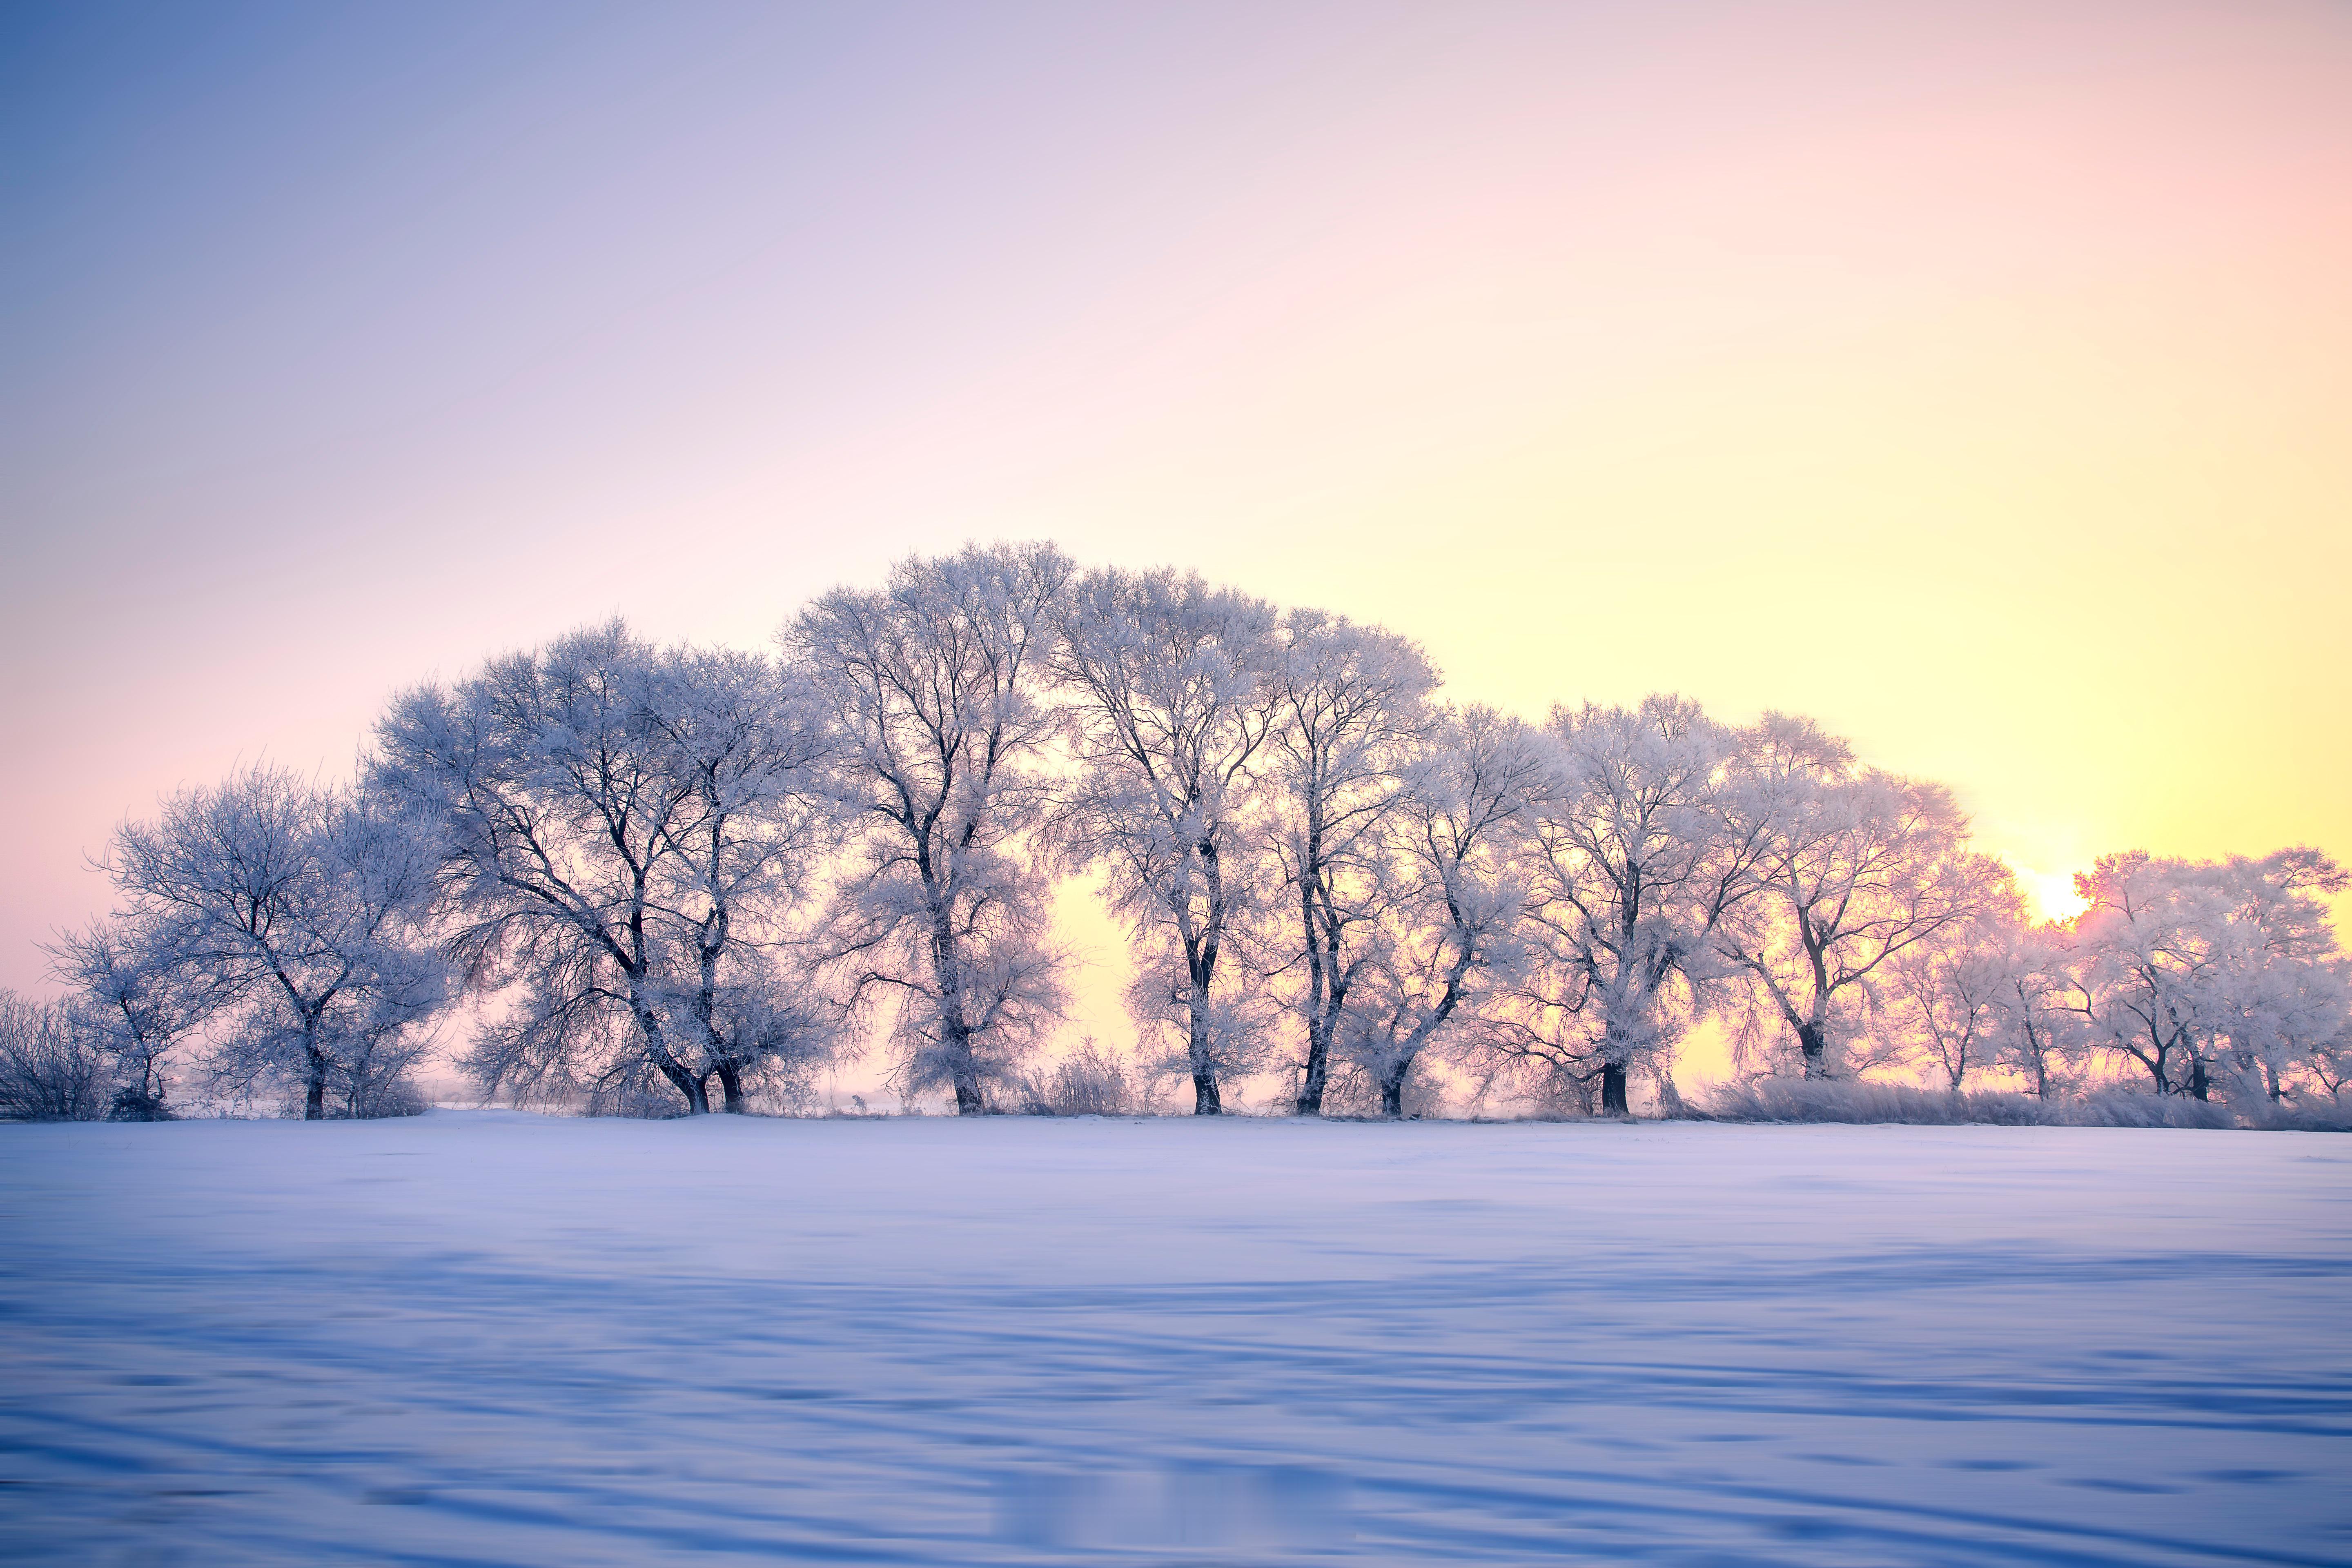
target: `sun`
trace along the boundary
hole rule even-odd
[[[2014,871],[2019,885],[2025,893],[2035,913],[2045,921],[2061,921],[2072,919],[2087,908],[2087,900],[2076,893],[2073,870],[2047,871],[2019,866]]]

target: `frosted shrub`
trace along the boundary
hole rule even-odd
[[[2231,1128],[2239,1122],[2224,1105],[2178,1095],[2158,1095],[2112,1089],[2053,1105],[2052,1120],[2069,1125],[2132,1128]]]
[[[350,1118],[360,1120],[388,1119],[423,1115],[432,1108],[418,1087],[404,1077],[396,1077],[385,1081],[370,1083],[352,1093],[347,1104]]]
[[[161,1092],[136,1085],[128,1085],[116,1090],[110,1103],[108,1119],[119,1121],[160,1121],[178,1119]]]
[[[2072,1099],[2042,1100],[2000,1091],[1948,1091],[1854,1079],[1819,1080],[1772,1078],[1718,1086],[1687,1112],[1695,1119],[1749,1122],[1801,1122],[2031,1125],[2113,1128],[2352,1130],[2352,1114],[2327,1102],[2301,1106],[2264,1103],[2246,1109],[2183,1096],[2111,1089]]]
[[[587,1116],[647,1120],[667,1120],[690,1114],[687,1104],[647,1062],[635,1061],[625,1063],[590,1086],[583,1110]]]
[[[1372,1071],[1357,1062],[1343,1062],[1330,1075],[1324,1100],[1323,1115],[1341,1119],[1370,1119],[1393,1116],[1413,1119],[1443,1117],[1448,1110],[1444,1084],[1424,1060],[1416,1058],[1410,1066],[1399,1088],[1397,1109],[1384,1110],[1382,1087]]]
[[[2250,1118],[2252,1125],[2263,1130],[2323,1131],[2352,1131],[2352,1107],[2326,1100],[2299,1104],[2270,1105]]]
[[[2057,1120],[2053,1108],[2026,1096],[1993,1091],[1954,1092],[1853,1079],[1807,1079],[1769,1078],[1720,1086],[1705,1096],[1691,1113],[1705,1119],[1733,1121],[1794,1122],[2036,1125]]]
[[[1128,1067],[1116,1055],[1089,1041],[1049,1069],[1024,1079],[1017,1092],[1017,1102],[1023,1114],[1058,1116],[1123,1116],[1136,1113],[1139,1104]]]
[[[108,1058],[68,1005],[56,1003],[37,1004],[0,991],[0,1118],[30,1121],[82,1121],[104,1119],[112,1102],[114,1086]]]

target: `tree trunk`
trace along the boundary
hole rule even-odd
[[[1196,1094],[1195,1115],[1222,1115],[1222,1097],[1209,1049],[1207,1007],[1208,984],[1202,980],[1193,980],[1188,1015],[1188,1051]]]
[[[1328,1086],[1329,1065],[1328,1037],[1314,1021],[1310,1020],[1310,1041],[1305,1076],[1295,1103],[1296,1114],[1302,1116],[1320,1116]]]
[[[1295,1113],[1301,1116],[1320,1116],[1328,1081],[1328,1046],[1310,1021],[1310,1039],[1305,1076],[1295,1103]]]
[[[986,1114],[988,1109],[980,1077],[974,1065],[969,1029],[957,1020],[943,1017],[950,1050],[950,1072],[958,1116],[974,1116]]]
[[[1798,1032],[1803,1065],[1802,1075],[1807,1080],[1825,1079],[1829,1076],[1826,1062],[1826,1027],[1818,1022],[1799,1025]]]
[[[1628,1073],[1624,1064],[1607,1060],[1602,1067],[1602,1089],[1601,1114],[1608,1116],[1630,1116],[1627,1089]]]
[[[709,1103],[704,1081],[688,1071],[666,1052],[653,1061],[656,1068],[685,1099],[688,1115],[707,1114],[709,1110]]]
[[[311,1053],[306,1074],[306,1088],[304,1119],[308,1121],[324,1120],[324,1064],[316,1053]]]
[[[962,1000],[964,980],[950,899],[935,880],[928,854],[923,858],[923,876],[932,924],[930,944],[933,978],[937,986],[936,1004],[949,1058],[950,1071],[958,1116],[985,1115],[988,1107],[973,1061],[970,1029]]]
[[[1316,879],[1312,875],[1300,878],[1300,918],[1310,971],[1306,1013],[1309,1037],[1304,1077],[1295,1102],[1295,1113],[1301,1116],[1319,1116],[1328,1081],[1330,1020],[1338,1009],[1327,1005],[1326,990],[1337,978],[1327,973],[1316,915]],[[1319,865],[1319,828],[1309,826],[1309,865]]]
[[[722,1086],[724,1112],[740,1115],[749,1113],[742,1088],[740,1068],[732,1063],[722,1063],[714,1069]]]
[[[641,997],[632,997],[632,1006],[638,1026],[644,1058],[678,1091],[686,1101],[688,1114],[707,1114],[710,1108],[702,1077],[690,1072],[667,1050],[656,1016]]]
[[[1402,1100],[1404,1083],[1411,1067],[1408,1059],[1381,1072],[1379,1084],[1381,1104],[1381,1116],[1391,1120],[1402,1119],[1403,1115]]]
[[[2189,1093],[2199,1101],[2207,1101],[2210,1098],[2210,1079],[2207,1064],[2202,1058],[2192,1058],[2189,1084]]]

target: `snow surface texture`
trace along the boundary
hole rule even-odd
[[[108,1563],[630,1563],[740,1560],[971,1564],[998,1563],[2339,1563],[2352,1559],[2352,1140],[2321,1134],[1909,1127],[981,1121],[613,1122],[447,1112],[393,1122],[0,1127],[2,1559]]]

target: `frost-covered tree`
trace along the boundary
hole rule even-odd
[[[644,706],[655,766],[688,794],[687,808],[664,819],[653,900],[658,934],[679,949],[658,986],[673,1038],[692,1041],[697,1064],[719,1083],[724,1111],[746,1110],[746,1082],[755,1075],[794,1082],[833,1053],[835,1021],[808,991],[806,920],[812,877],[842,817],[825,775],[834,747],[816,686],[798,668],[740,652],[674,648],[655,659]]]
[[[1476,706],[1443,718],[1421,757],[1406,766],[1396,809],[1384,821],[1382,881],[1386,890],[1364,948],[1365,963],[1345,1006],[1338,1049],[1370,1077],[1384,1117],[1402,1116],[1405,1086],[1417,1063],[1433,1047],[1465,1048],[1488,1041],[1492,1003],[1517,979],[1526,951],[1527,876],[1516,854],[1528,814],[1547,784],[1547,758],[1538,735],[1518,721]]]
[[[2324,1042],[2314,1049],[2305,1063],[2304,1074],[2309,1093],[2326,1095],[2331,1101],[2341,1103],[2347,1088],[2352,1088],[2352,1025],[2333,1041]]]
[[[2089,905],[2074,921],[2081,1014],[2088,1038],[2098,1050],[2136,1062],[2148,1073],[2155,1092],[2210,1097],[2211,1026],[2223,978],[2220,951],[2227,902],[2220,889],[2189,864],[2134,852],[2101,858],[2091,872],[2077,875],[2077,890]]]
[[[505,655],[450,689],[426,685],[400,696],[378,728],[370,787],[436,833],[441,854],[437,876],[455,952],[474,985],[509,993],[477,1037],[467,1066],[487,1087],[527,1095],[562,1093],[621,1075],[641,1062],[655,1069],[695,1111],[709,1110],[703,1078],[662,1019],[664,953],[656,906],[657,863],[696,807],[690,784],[666,771],[645,711],[655,652],[617,621],[572,633],[542,649]]]
[[[1755,817],[1731,801],[1739,786],[1740,738],[1685,698],[1654,694],[1633,710],[1592,705],[1551,713],[1549,778],[1531,818],[1530,861],[1541,962],[1534,967],[1505,1048],[1580,1084],[1598,1078],[1603,1114],[1627,1114],[1629,1076],[1644,1068],[1666,1082],[1675,1047],[1705,1010],[1707,990],[1725,972],[1713,941],[1728,914],[1756,891],[1755,876],[1767,839]]]
[[[2077,891],[2089,904],[2073,923],[2078,1009],[2090,1047],[2138,1064],[2158,1093],[2209,1099],[2217,1088],[2246,1100],[2283,1098],[2293,1077],[2345,1036],[2352,990],[2323,899],[2347,887],[2347,873],[2316,851],[2297,847],[2265,858],[2197,863],[2135,852],[2104,857],[2077,879]]]
[[[1051,616],[1065,595],[1073,566],[1056,548],[1037,543],[967,548],[956,555],[899,562],[880,593],[835,589],[811,605],[781,635],[787,650],[816,683],[832,715],[841,789],[857,814],[853,862],[840,883],[827,931],[827,952],[854,1004],[890,996],[901,1092],[950,1089],[961,1115],[988,1110],[991,1088],[1016,1079],[1024,1058],[1066,1013],[1065,957],[1049,931],[1049,885],[1034,858],[1032,839],[1049,801],[1041,763],[1059,721],[1043,692]]]
[[[1283,893],[1268,914],[1265,952],[1305,1036],[1295,1108],[1300,1115],[1318,1115],[1356,983],[1379,949],[1374,938],[1395,896],[1390,829],[1402,799],[1406,773],[1425,750],[1439,717],[1429,700],[1439,678],[1419,647],[1405,638],[1318,610],[1284,611],[1275,632],[1270,683],[1276,711],[1264,757],[1269,843],[1283,877]]]
[[[2018,965],[2020,942],[2026,928],[2023,900],[2006,868],[1988,874],[1979,906],[1967,918],[1898,952],[1887,962],[1881,1005],[1876,1011],[1883,1060],[1917,1068],[1940,1079],[1953,1091],[1963,1089],[1969,1076],[1995,1068],[2013,1003],[2019,1006],[2018,1020],[2030,1032],[2040,1021],[2022,1008]]]
[[[256,765],[213,787],[186,791],[168,800],[154,822],[127,824],[116,833],[110,862],[127,928],[142,932],[146,963],[184,990],[171,1005],[205,1013],[205,1069],[215,1082],[244,1091],[287,1079],[300,1087],[306,1119],[325,1117],[331,1091],[352,1114],[422,1057],[427,1026],[449,999],[448,973],[420,927],[433,889],[433,847],[405,822],[362,795],[311,784],[288,770]]]
[[[1269,737],[1283,718],[1276,683],[1276,609],[1266,603],[1171,570],[1134,573],[1112,569],[1091,574],[1074,585],[1059,616],[1054,664],[1069,712],[1074,775],[1056,810],[1055,838],[1067,863],[1101,868],[1113,910],[1129,923],[1139,952],[1139,973],[1129,1002],[1144,1028],[1171,1030],[1181,1042],[1177,1060],[1194,1086],[1196,1114],[1223,1110],[1223,1080],[1253,1066],[1262,1039],[1247,965],[1227,961],[1268,896],[1271,866],[1254,812]]]
[[[174,961],[167,932],[119,917],[107,917],[62,935],[49,950],[53,973],[80,996],[89,1023],[115,1063],[116,1085],[112,1113],[123,1120],[167,1120],[171,1070],[223,1001],[216,977]]]
[[[709,1110],[714,1078],[729,1110],[743,1109],[742,1080],[768,1053],[746,1047],[763,1034],[722,1026],[719,999],[731,987],[768,988],[772,939],[800,893],[827,803],[816,771],[825,750],[815,702],[794,678],[753,656],[654,649],[616,622],[573,633],[540,650],[505,656],[452,689],[424,687],[400,697],[378,729],[369,786],[432,835],[449,943],[476,985],[509,993],[478,1036],[467,1065],[485,1085],[527,1095],[605,1089],[647,1073],[670,1086],[691,1114]]]
[[[1994,1069],[2014,1074],[2037,1099],[2050,1099],[2055,1087],[2074,1078],[2084,1052],[2079,988],[2073,963],[2074,947],[2070,932],[2061,924],[2047,923],[2011,931],[2001,960],[2000,986],[1994,996],[1988,1059]]]
[[[1967,849],[1967,821],[1943,786],[1900,778],[1857,763],[1847,745],[1804,720],[1771,713],[1751,732],[1738,785],[1727,795],[1733,810],[1759,837],[1753,890],[1717,928],[1716,945],[1752,982],[1737,1043],[1752,1062],[1774,1038],[1794,1045],[1803,1077],[1835,1076],[1844,1071],[1843,1048],[1878,997],[1884,964],[1985,908],[2005,875],[1999,863]]]
[[[2229,980],[2217,1026],[2222,1065],[2241,1097],[2283,1100],[2326,1059],[2352,1043],[2352,962],[2340,948],[2326,901],[2352,889],[2352,873],[2315,849],[2297,846],[2263,858],[2230,857],[2216,870],[2231,900],[2225,968]]]

